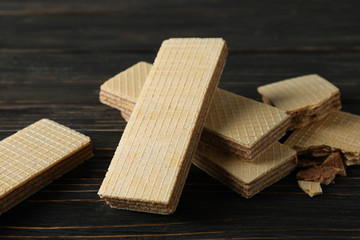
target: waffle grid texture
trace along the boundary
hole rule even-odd
[[[112,95],[117,96],[121,92],[122,97],[127,100],[135,103],[138,97],[145,82],[147,76],[150,71],[152,64],[144,62],[139,62],[126,70],[118,74],[101,85],[100,90]]]
[[[315,74],[311,74],[313,75],[308,75],[285,80],[277,82],[262,86],[258,88],[258,92],[263,96],[270,100],[273,105],[277,107],[290,113],[295,112],[301,110],[305,108],[311,108],[321,104],[331,98],[336,94],[340,94],[339,89],[329,82],[323,78]]]

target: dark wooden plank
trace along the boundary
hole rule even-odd
[[[145,50],[156,51],[162,40],[171,37],[204,36],[220,36],[225,38],[232,49],[256,51],[263,49],[276,51],[281,50],[289,51],[316,50],[322,51],[341,50],[359,50],[360,27],[359,2],[355,0],[347,1],[303,1],[299,0],[293,1],[280,0],[270,1],[263,0],[257,1],[194,1],[189,0],[172,2],[155,0],[151,1],[55,1],[50,1],[39,0],[29,3],[7,0],[0,3],[0,49],[62,49],[76,51],[82,50],[95,51],[103,50],[122,51]]]

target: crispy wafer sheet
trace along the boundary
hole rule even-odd
[[[325,118],[319,121],[314,122],[304,127],[294,131],[285,142],[285,144],[294,149],[301,155],[304,154],[311,154],[315,156],[321,156],[328,155],[335,151],[342,151],[346,165],[360,164],[360,116],[340,111],[337,111],[330,114]]]
[[[290,117],[283,111],[259,102],[243,97],[221,89],[217,89],[211,104],[210,111],[207,117],[201,139],[201,141],[221,150],[249,160],[256,158],[260,153],[270,147],[272,143],[276,141],[282,137],[290,126]],[[105,82],[100,88],[100,101],[103,103],[119,109],[125,114],[129,116],[135,105],[137,97],[140,93],[143,84],[147,75],[150,70],[151,65],[144,62],[140,62]]]
[[[227,54],[227,47],[225,41],[221,39],[172,39],[164,41],[160,49],[135,106],[98,194],[108,202],[112,207],[163,214],[169,214],[175,211],[200,136],[213,94],[220,78]]]
[[[292,115],[292,128],[298,128],[304,126],[313,121],[319,120],[331,112],[332,112],[341,108],[340,94],[339,89],[332,84],[316,74],[289,79],[258,87],[258,91],[263,97],[263,101],[269,104],[271,104],[283,110]]]
[[[200,143],[197,150],[193,163],[210,175],[222,182],[236,192],[247,198],[251,197],[265,188],[271,185],[290,173],[297,166],[297,161],[296,152],[285,145],[275,142],[271,147],[262,153],[252,162],[248,162],[231,155],[223,153],[205,144]]]
[[[90,138],[55,122],[47,119],[43,119],[6,138],[0,142],[0,214],[6,211],[50,183],[54,180],[78,165],[93,155]]]
[[[301,189],[311,197],[322,194],[322,189],[320,183],[316,182],[306,181],[299,180],[301,181],[298,181],[298,184]]]

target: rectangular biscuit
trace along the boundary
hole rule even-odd
[[[330,114],[323,119],[311,123],[305,127],[295,130],[285,142],[285,144],[297,151],[299,155],[308,154],[315,156],[325,156],[337,151],[341,151],[345,159],[346,165],[351,165],[360,164],[360,116],[340,111],[337,111]]]
[[[222,152],[212,148],[205,144],[200,143],[193,161],[194,164],[230,188],[244,197],[249,198],[269,186],[286,176],[297,166],[297,158],[296,153],[297,152],[284,145],[276,142],[271,145],[271,147],[263,152],[252,162],[248,162],[231,155],[222,153]]]
[[[0,142],[0,214],[5,212],[39,190],[86,160],[93,156],[91,142],[90,138],[73,130],[48,119],[42,119],[7,138]]]
[[[272,83],[258,87],[258,91],[262,96],[265,103],[275,106],[285,111],[292,116],[292,129],[303,127],[309,123],[321,119],[330,113],[340,109],[341,107],[340,92],[338,88],[323,78],[315,74],[312,74]]]
[[[200,141],[220,150],[231,153],[240,158],[244,158],[250,161],[256,158],[262,152],[271,146],[273,142],[279,140],[290,126],[290,116],[283,111],[274,107],[249,99],[221,89],[217,89],[211,104],[209,113],[207,117]],[[100,90],[100,101],[103,103],[121,110],[124,117],[128,118],[135,105],[137,98],[141,91],[147,75],[151,68],[151,64],[144,62],[140,62],[118,74],[101,85]]]
[[[163,42],[155,60],[154,65],[149,73],[111,163],[98,193],[112,207],[163,214],[169,214],[175,211],[201,133],[213,94],[220,78],[225,62],[227,54],[227,47],[224,39],[206,39],[191,38],[187,39],[170,39]]]

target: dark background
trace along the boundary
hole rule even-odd
[[[224,37],[230,48],[228,60],[219,86],[223,88],[254,99],[261,100],[256,91],[258,85],[306,74],[318,73],[339,87],[342,94],[343,110],[360,115],[360,11],[360,1],[312,1],[296,0],[203,1],[187,0],[174,3],[167,1],[101,1],[97,0],[27,1],[0,0],[0,140],[40,119],[46,117],[79,131],[91,137],[94,145],[95,157],[75,169],[0,217],[0,239],[17,238],[75,238],[92,239],[96,238],[179,239],[215,239],[224,238],[247,239],[339,239],[360,238],[360,167],[349,167],[347,177],[337,177],[336,184],[324,187],[324,195],[311,198],[304,194],[297,186],[294,173],[249,200],[242,198],[192,165],[177,211],[173,215],[165,216],[110,209],[96,194],[126,124],[117,111],[98,102],[99,87],[104,81],[141,60],[152,62],[162,41],[171,37]]]

